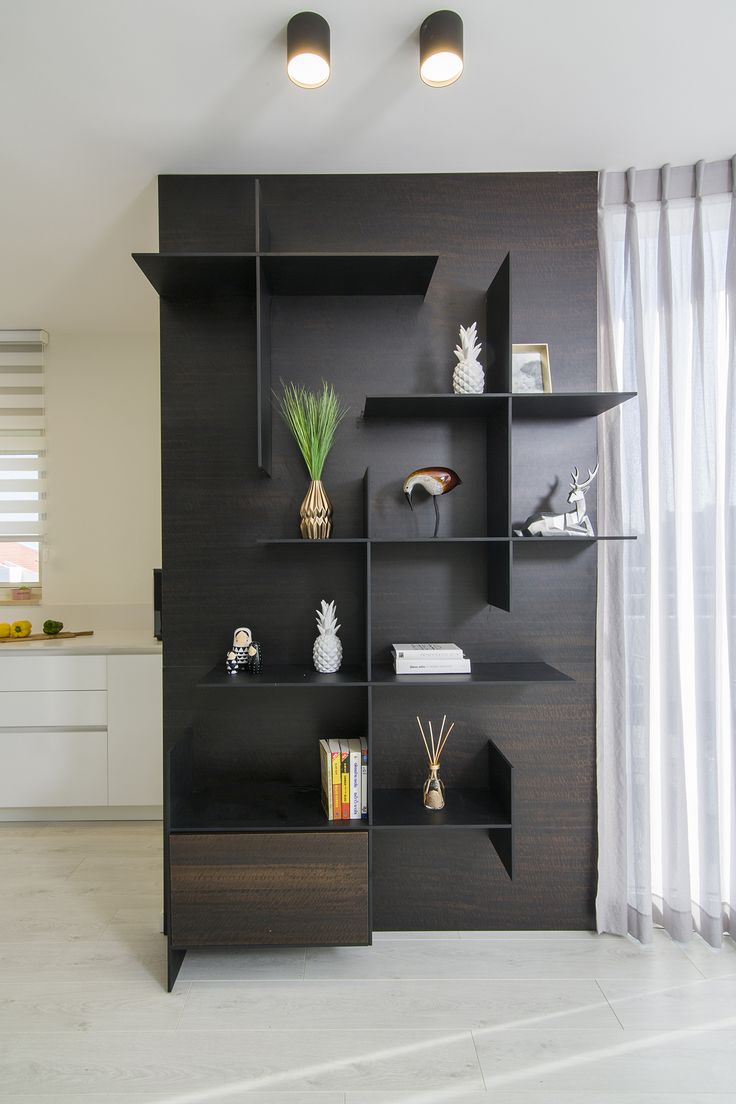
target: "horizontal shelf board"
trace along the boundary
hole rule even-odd
[[[559,419],[593,417],[612,409],[635,397],[637,392],[588,392],[556,393],[547,394],[512,394],[512,412],[514,417],[521,419],[536,419],[555,418]]]
[[[320,674],[312,668],[295,665],[267,665],[259,675],[239,674],[231,675],[225,670],[223,666],[214,668],[197,684],[201,687],[240,690],[281,687],[287,686],[294,687],[328,688],[366,685],[365,673],[357,668],[345,668],[334,674]]]
[[[610,535],[578,536],[553,535],[545,537],[534,537],[514,536],[510,539],[514,542],[521,544],[546,544],[555,542],[559,542],[568,544],[577,543],[593,543],[599,541],[637,540],[636,535]]]
[[[338,538],[316,539],[307,539],[299,537],[300,538],[281,538],[259,539],[256,544],[260,545],[291,544],[300,546],[321,545],[348,544],[366,544],[370,542],[365,538]]]
[[[473,663],[470,674],[421,674],[397,675],[391,665],[373,665],[372,684],[377,685],[395,686],[423,684],[427,685],[496,684],[567,682],[575,681],[567,675],[546,663],[534,661]]]
[[[435,537],[425,536],[427,537],[408,537],[404,538],[398,537],[371,538],[369,543],[374,544],[396,545],[401,544],[426,544],[430,545],[437,544],[470,543],[483,544],[508,541],[508,536],[471,536],[445,537],[441,536]]]
[[[223,253],[196,254],[178,253],[135,253],[133,258],[161,297],[172,299],[227,294],[255,295],[256,287],[256,258],[254,254]]]
[[[445,809],[437,811],[426,810],[423,805],[421,787],[414,789],[378,789],[373,791],[372,806],[372,829],[467,828],[511,828],[509,812],[496,801],[489,790],[447,788]]]
[[[280,295],[426,295],[438,258],[435,254],[347,253],[335,253],[281,254],[261,254],[262,269],[271,293]]]
[[[237,787],[219,788],[177,796],[172,805],[171,830],[184,832],[249,831],[334,831],[367,830],[368,822],[364,820],[330,821],[324,816],[319,789],[308,787],[299,789],[288,783],[272,782],[249,782]]]
[[[381,418],[393,417],[402,418],[439,418],[488,417],[492,411],[508,403],[508,396],[503,394],[458,395],[452,394],[417,394],[415,395],[383,395],[366,397],[363,417],[368,418],[376,417]]]
[[[491,393],[475,395],[431,394],[366,396],[363,417],[437,418],[488,417],[499,405],[511,402],[513,416],[520,419],[557,419],[591,417],[605,412],[636,396],[635,392],[581,392],[575,393],[529,394]]]

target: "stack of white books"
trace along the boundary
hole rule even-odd
[[[460,647],[452,643],[400,643],[391,645],[391,654],[395,672],[399,675],[436,674],[449,674],[470,673],[471,669],[470,661],[464,654]]]

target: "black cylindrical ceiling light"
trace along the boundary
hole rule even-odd
[[[458,14],[449,10],[439,10],[427,17],[422,24],[420,30],[420,75],[423,82],[431,87],[443,87],[454,83],[463,72],[463,22]]]
[[[287,73],[292,82],[302,88],[317,88],[324,84],[330,76],[330,26],[323,17],[313,12],[301,12],[292,17],[287,26]]]

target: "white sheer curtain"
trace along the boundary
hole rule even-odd
[[[736,157],[730,162],[645,173],[601,174],[599,199],[600,389],[637,390],[640,396],[601,421],[598,525],[601,533],[632,533],[637,541],[600,543],[597,647],[599,842],[598,929],[649,940],[656,922],[681,941],[697,930],[712,946],[720,946],[723,931],[736,935],[736,213]]]

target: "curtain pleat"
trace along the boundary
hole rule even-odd
[[[715,947],[734,910],[734,772],[736,611],[736,426],[734,372],[736,235],[733,196],[704,194],[705,164],[694,167],[694,196],[671,200],[671,168],[661,169],[658,201],[638,202],[636,170],[626,172],[626,203],[606,204],[606,175],[602,174],[599,192],[599,382],[601,389],[637,390],[639,398],[602,419],[599,434],[601,473],[599,515],[602,531],[636,534],[638,541],[599,546],[598,651],[598,744],[599,840],[598,929],[650,940],[653,923],[662,923],[675,939],[686,940],[695,928]]]

